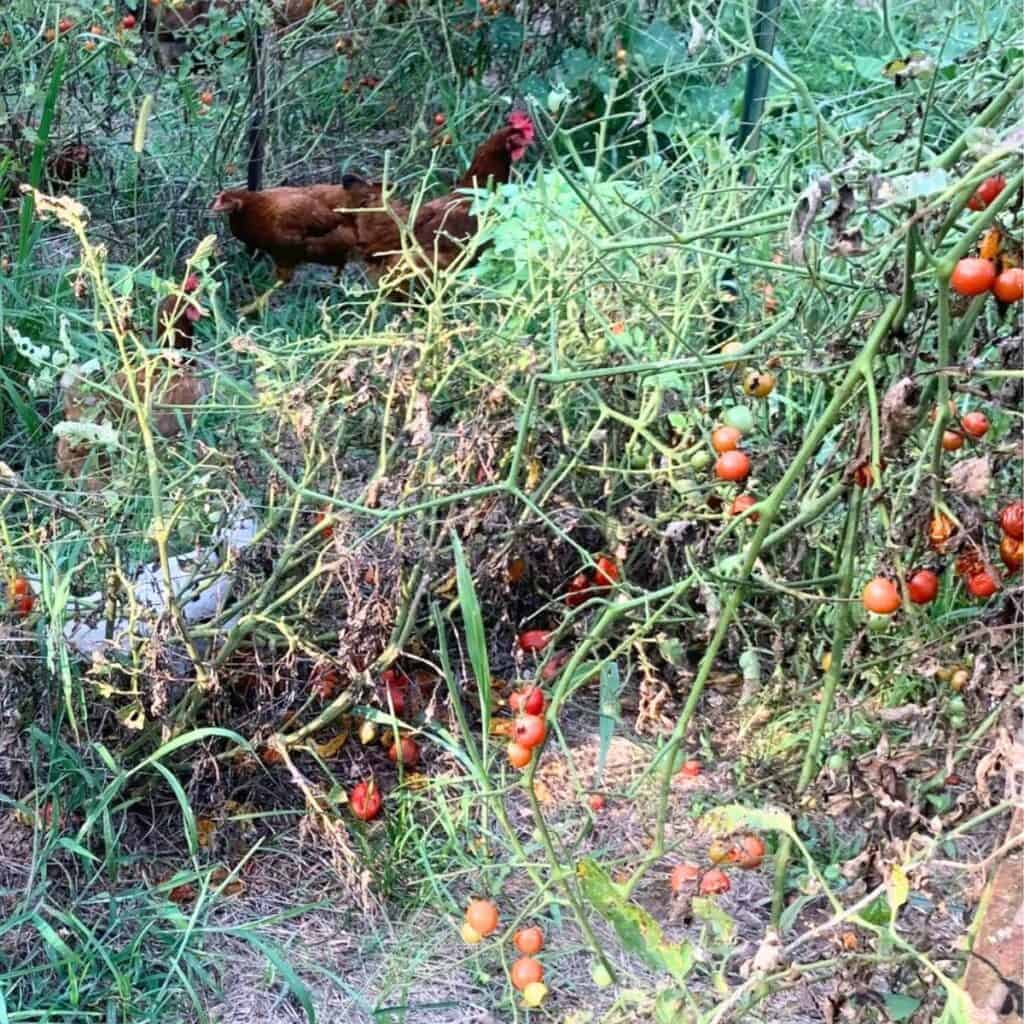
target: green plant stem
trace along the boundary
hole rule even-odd
[[[854,487],[851,493],[844,536],[837,594],[838,603],[830,653],[831,659],[825,678],[809,742],[805,752],[794,796],[797,804],[815,776],[828,718],[831,712],[837,687],[842,674],[846,642],[851,629],[851,607],[849,602],[853,589],[861,499],[864,492],[862,488]],[[783,835],[775,861],[775,880],[772,904],[772,924],[778,929],[784,902],[786,874],[792,847],[789,837]]]

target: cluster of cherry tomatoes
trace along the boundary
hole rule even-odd
[[[509,972],[512,985],[522,993],[524,1003],[529,1007],[538,1007],[549,992],[543,982],[544,974],[543,964],[534,957],[544,948],[544,933],[540,927],[535,925],[517,930],[513,937],[513,944],[520,955],[513,963]],[[463,940],[470,945],[475,945],[494,933],[499,927],[500,919],[498,908],[491,900],[476,899],[470,902],[465,911],[461,932]]]
[[[730,890],[731,883],[727,873],[720,865],[724,863],[731,864],[743,870],[754,870],[760,867],[765,855],[765,844],[759,836],[752,832],[740,836],[731,843],[715,840],[709,847],[707,857],[712,866],[706,869],[691,861],[682,862],[674,867],[669,877],[669,884],[673,893],[680,894],[692,888],[701,896],[722,895]]]
[[[1024,296],[1024,271],[1009,254],[1000,252],[1001,234],[995,227],[982,239],[980,255],[962,258],[956,265],[950,279],[950,285],[957,294],[969,297],[981,295],[991,291],[1001,303],[1008,304],[1019,302]],[[973,210],[983,210],[998,197],[1005,187],[1006,181],[1002,175],[995,175],[985,180],[966,204]]]
[[[1002,535],[999,547],[1000,557],[1009,573],[1019,572],[1024,564],[1024,499],[1006,505],[1000,512],[998,520]],[[957,575],[961,577],[968,592],[974,597],[983,599],[992,596],[1001,588],[998,576],[976,547],[972,547],[957,558],[955,568]],[[889,615],[898,610],[902,603],[900,591],[895,582],[883,576],[876,576],[867,583],[862,592],[862,604],[868,611],[881,615]],[[938,596],[940,582],[939,577],[932,569],[920,568],[913,571],[907,579],[907,595],[914,604],[928,604]],[[952,520],[942,512],[934,514],[929,526],[929,543],[936,552],[944,553],[956,529]]]

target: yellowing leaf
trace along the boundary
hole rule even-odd
[[[906,901],[909,895],[909,879],[901,866],[897,864],[892,867],[887,884],[891,913],[891,918],[894,922],[900,908]]]
[[[199,846],[203,848],[208,848],[212,841],[213,835],[216,829],[216,825],[211,819],[205,818],[199,818],[196,822],[197,837]]]
[[[540,480],[543,466],[537,458],[529,458],[527,465],[527,472],[524,489],[527,492],[532,492],[537,486]]]

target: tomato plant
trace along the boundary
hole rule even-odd
[[[862,603],[867,610],[881,615],[893,614],[902,604],[898,588],[891,580],[879,576],[874,578],[866,584],[862,592]]]
[[[910,576],[907,585],[908,594],[912,602],[916,604],[928,604],[936,598],[939,588],[939,576],[930,569],[919,569]]]
[[[950,284],[953,290],[962,296],[977,296],[990,290],[996,278],[995,267],[992,261],[974,257],[968,257],[958,261],[950,279]]]

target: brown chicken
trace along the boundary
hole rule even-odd
[[[259,191],[227,190],[217,196],[211,208],[212,212],[227,213],[231,233],[249,247],[268,253],[274,262],[276,275],[281,284],[290,281],[297,266],[303,263],[317,263],[342,269],[356,245],[355,214],[339,212],[353,205],[351,197],[344,185],[314,185],[296,187],[286,186]]]
[[[469,167],[450,193],[421,205],[410,227],[408,206],[389,200],[386,208],[359,214],[356,219],[356,254],[366,262],[371,278],[380,278],[409,259],[417,272],[430,267],[446,269],[466,254],[467,244],[478,231],[477,218],[470,213],[473,199],[458,190],[508,183],[513,163],[520,160],[534,140],[535,130],[532,120],[523,112],[513,111],[506,125],[479,146]],[[384,201],[382,186],[349,176],[345,181],[352,206],[362,208],[381,207]],[[419,252],[403,253],[403,229],[411,234]]]

